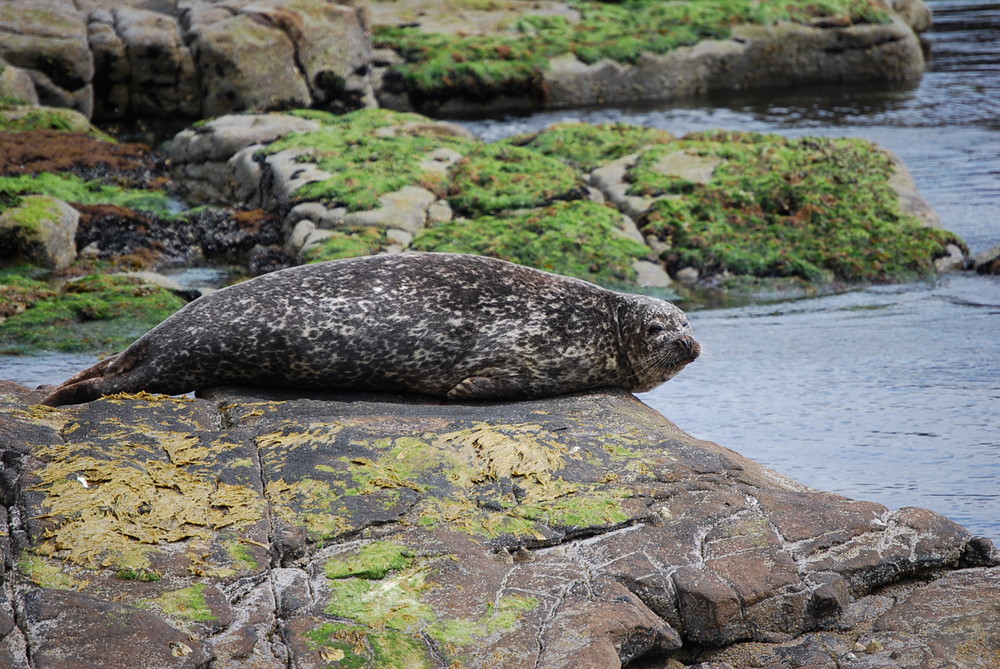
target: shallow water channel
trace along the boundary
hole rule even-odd
[[[641,398],[697,437],[716,441],[811,486],[896,507],[913,505],[933,509],[994,540],[1000,540],[1000,278],[950,273],[934,283],[872,288],[827,297],[695,312],[690,319],[707,352],[676,379]],[[821,88],[785,93],[711,99],[695,104],[556,112],[465,123],[488,141],[563,120],[618,121],[661,127],[677,134],[714,127],[783,133],[866,137],[900,154],[946,227],[962,235],[975,253],[1000,243],[1000,2],[932,1],[936,26],[927,36],[933,57],[919,86],[902,88]],[[93,362],[91,356],[47,356],[40,358],[0,358],[0,376],[29,385],[58,382]]]
[[[1000,278],[950,273],[934,283],[872,288],[839,295],[692,313],[691,322],[707,353],[680,376],[641,398],[693,435],[722,444],[813,487],[898,508],[911,505],[933,509],[994,540],[1000,539]],[[473,130],[490,141],[568,119],[592,122],[619,121],[663,128],[677,134],[715,127],[796,135],[858,136],[870,139],[900,155],[946,227],[962,235],[974,253],[1000,243],[1000,2],[934,1],[935,27],[926,37],[931,53],[928,70],[918,86],[889,88],[829,87],[768,94],[718,97],[695,104],[565,111],[466,123]]]

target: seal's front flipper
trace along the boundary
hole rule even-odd
[[[447,394],[448,399],[511,399],[525,396],[528,389],[519,377],[506,377],[472,376],[465,379],[451,389]]]

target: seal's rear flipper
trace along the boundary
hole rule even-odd
[[[41,404],[55,407],[70,404],[78,404],[91,401],[105,394],[102,387],[107,379],[100,376],[72,383],[68,381],[57,388],[42,400]]]
[[[124,351],[109,357],[84,370],[67,380],[42,400],[42,405],[59,406],[67,404],[77,404],[91,401],[105,394],[126,390],[126,388],[113,388],[112,380],[133,368],[145,355],[148,349],[148,343],[135,344]]]

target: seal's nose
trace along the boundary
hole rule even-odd
[[[692,361],[700,355],[701,349],[700,345],[692,336],[684,336],[675,340],[677,345],[689,356]]]

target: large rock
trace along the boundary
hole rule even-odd
[[[68,5],[58,0],[32,2],[0,1],[0,57],[30,74],[38,97],[44,104],[73,107],[101,119],[144,118],[197,118],[235,111],[318,106],[347,111],[371,102],[368,70],[370,43],[364,12],[351,4],[297,0],[228,0],[219,3],[181,2],[124,3],[111,0],[89,0]]]
[[[0,5],[0,57],[10,64],[26,71],[33,80],[39,101],[43,104],[75,108],[89,115],[93,105],[93,93],[91,85],[94,74],[94,64],[87,39],[87,26],[83,15],[72,5],[59,0],[34,0],[30,3],[14,0],[1,0]]]
[[[1000,244],[975,255],[972,262],[973,266],[978,273],[1000,275]]]
[[[843,27],[814,27],[792,24],[735,26],[731,40],[706,40],[692,47],[682,47],[665,55],[644,54],[635,65],[617,63],[607,59],[588,65],[569,55],[554,59],[545,75],[548,105],[558,107],[613,103],[618,104],[648,100],[680,98],[721,91],[786,87],[818,82],[905,81],[919,78],[923,70],[923,58],[917,35],[901,19],[895,18],[890,24]]]
[[[0,212],[0,259],[25,261],[55,270],[65,269],[75,260],[77,251],[75,239],[80,214],[75,209],[59,199],[43,195],[27,195],[20,198],[19,204]]]
[[[0,58],[0,97],[18,100],[30,105],[39,105],[38,95],[31,77],[26,71],[7,64]]]
[[[800,658],[829,630],[850,649],[873,633],[888,650],[890,631],[910,646],[919,643],[997,653],[993,611],[960,607],[949,593],[956,586],[987,603],[995,586],[974,593],[990,570],[951,571],[956,567],[997,564],[991,545],[937,514],[913,507],[896,511],[806,488],[718,445],[693,439],[625,392],[593,393],[529,402],[465,405],[386,395],[312,395],[219,388],[199,400],[126,395],[57,410],[30,405],[42,392],[0,384],[0,449],[5,467],[1,490],[14,546],[3,546],[15,571],[8,595],[21,615],[3,625],[9,606],[0,599],[0,629],[12,666],[41,667],[38,658],[61,658],[66,666],[92,666],[103,637],[118,638],[156,667],[168,653],[193,666],[212,656],[212,667],[430,666],[613,667],[642,658],[659,663],[732,648],[783,648],[805,643]],[[870,604],[886,586],[909,580],[912,593],[897,611]],[[25,638],[33,652],[29,661],[16,658]],[[110,652],[103,666],[125,666]],[[70,608],[74,625],[56,623]],[[921,586],[913,578],[941,579]]]

